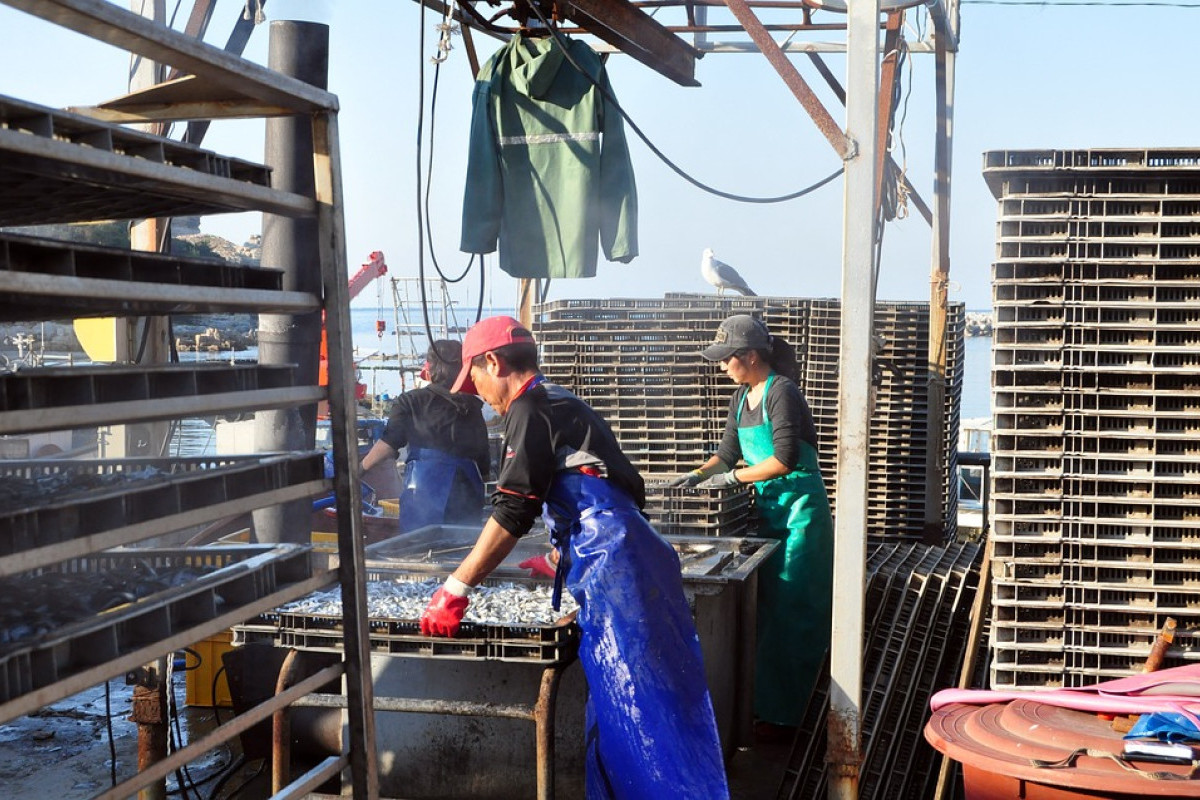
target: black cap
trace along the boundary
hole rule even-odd
[[[713,343],[701,352],[702,357],[711,361],[721,361],[727,359],[740,350],[771,350],[771,337],[764,323],[749,315],[735,315],[722,322],[716,333]]]

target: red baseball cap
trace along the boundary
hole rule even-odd
[[[474,394],[478,393],[470,376],[471,360],[481,355],[507,345],[516,344],[534,344],[533,334],[515,318],[508,316],[496,316],[479,321],[467,331],[462,344],[462,368],[450,391]]]

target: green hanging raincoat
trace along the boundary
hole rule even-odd
[[[499,248],[499,266],[516,278],[584,278],[596,275],[599,245],[608,260],[629,263],[638,253],[636,228],[637,204],[635,181],[620,113],[609,107],[593,79],[613,96],[600,58],[587,44],[563,36],[572,59],[592,77],[579,73],[552,37],[533,38],[517,34],[484,65],[475,84],[461,243],[462,252],[489,253]]]
[[[833,549],[833,524],[826,491],[819,469],[817,452],[808,442],[800,442],[800,459],[791,473],[754,484],[760,521],[758,535],[783,542],[759,572],[758,627],[755,685],[755,715],[761,720],[782,725],[798,725],[817,679],[831,636]],[[736,429],[742,454],[747,465],[755,465],[774,455],[772,428],[765,400],[775,374],[770,375],[763,393],[763,424]],[[739,421],[747,398],[743,396],[736,415]]]

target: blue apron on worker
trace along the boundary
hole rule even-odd
[[[410,448],[403,474],[403,486],[399,499],[399,529],[402,534],[427,526],[461,522],[474,524],[479,522],[484,501],[484,486],[477,464],[472,459],[454,456],[435,448]]]
[[[760,720],[783,725],[798,725],[815,684],[831,637],[833,553],[833,522],[815,448],[802,441],[798,462],[790,473],[754,484],[759,520],[758,536],[779,540],[781,544],[758,572],[758,636],[755,683],[755,714]],[[755,465],[774,455],[773,430],[765,401],[775,374],[769,375],[762,397],[763,423],[737,429],[741,452],[748,465]],[[747,399],[744,395],[736,413],[739,421]]]
[[[588,685],[586,749],[586,797],[590,800],[614,798],[728,798],[728,791],[720,745],[696,632],[683,590],[679,561],[673,547],[652,528],[628,494],[605,479],[574,472],[560,472],[553,482],[545,506],[544,518],[560,555],[560,574],[579,605],[580,659]]]

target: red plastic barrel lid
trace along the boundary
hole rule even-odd
[[[925,737],[937,750],[969,767],[986,772],[1051,786],[1114,794],[1124,794],[1163,797],[1200,797],[1200,778],[1189,778],[1191,765],[1135,761],[1128,763],[1148,772],[1167,772],[1181,776],[1181,780],[1156,780],[1128,771],[1111,759],[1080,754],[1068,767],[1047,768],[1032,766],[1031,759],[1056,762],[1066,758],[1079,748],[1121,755],[1123,748],[1122,734],[1112,730],[1111,723],[1091,714],[1028,700],[1015,700],[1007,703],[982,706],[952,704],[935,711],[925,728]]]

